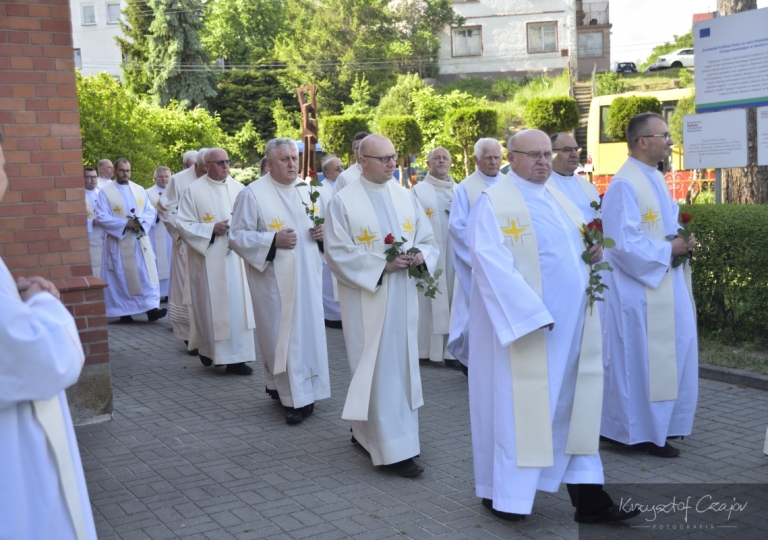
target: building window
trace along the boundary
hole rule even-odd
[[[527,25],[528,47],[528,53],[536,53],[557,52],[557,22],[545,22],[543,23],[530,23]]]
[[[75,67],[78,69],[82,69],[82,65],[81,50],[79,49],[74,49],[74,59]]]
[[[121,7],[119,3],[115,3],[111,4],[107,4],[107,24],[117,24],[120,18],[121,12]]]
[[[603,40],[603,32],[578,33],[578,57],[604,57]]]
[[[81,5],[81,12],[82,16],[81,23],[83,25],[96,25],[96,20],[95,5],[91,4],[89,5]]]
[[[478,56],[482,55],[482,31],[480,26],[475,27],[465,27],[452,29],[452,56],[456,57],[469,56]]]

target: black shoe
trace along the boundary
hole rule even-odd
[[[314,409],[314,403],[302,407],[301,409],[300,409],[304,418],[305,418],[309,416],[313,413]]]
[[[667,443],[662,447],[658,446],[651,442],[645,442],[632,445],[632,447],[650,455],[657,457],[670,458],[678,457],[680,454],[680,450]]]
[[[482,504],[485,508],[489,509],[494,516],[506,521],[522,521],[527,515],[508,512],[504,512],[497,510],[493,508],[493,503],[491,499],[483,498],[482,500]]]
[[[279,396],[277,390],[271,390],[265,387],[265,390],[268,395],[274,400],[278,400],[279,398]]]
[[[614,440],[604,436],[600,435],[599,437],[599,441],[602,442],[606,442],[619,446],[628,446],[627,444]]]
[[[213,361],[211,358],[201,355],[199,355],[200,360],[202,364],[206,367],[210,367],[213,363]]]
[[[188,352],[186,353],[191,356],[198,356],[199,354],[199,350],[198,348],[194,348],[196,349],[186,351]]]
[[[445,366],[456,370],[460,370],[461,368],[461,362],[457,360],[453,359],[444,359]]]
[[[241,363],[228,364],[226,367],[226,373],[241,375],[249,375],[253,373],[253,369],[245,364],[246,363],[241,362]]]
[[[130,323],[134,322],[133,317],[129,315],[127,316],[120,316],[119,321],[121,323]]]
[[[154,308],[146,312],[147,316],[149,322],[154,322],[166,316],[167,312],[167,308],[160,309]]]
[[[301,409],[298,409],[286,407],[286,423],[290,425],[298,424],[302,422],[304,418]]]
[[[465,377],[469,378],[468,377],[468,367],[464,365],[459,362],[460,366],[460,368]]]
[[[324,319],[325,325],[327,328],[338,329],[342,329],[342,322],[341,320],[337,321],[327,320],[329,319]]]
[[[574,521],[580,523],[591,524],[611,522],[618,522],[626,520],[636,516],[642,511],[636,508],[630,511],[623,511],[618,505],[614,504],[611,507],[601,510],[594,514],[580,514],[578,510],[574,513]]]
[[[415,463],[412,457],[399,462],[387,465],[385,466],[397,474],[402,477],[414,477],[424,472],[424,468]]]
[[[160,303],[168,303],[168,296],[164,296],[160,298]]]

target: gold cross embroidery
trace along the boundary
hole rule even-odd
[[[425,212],[426,216],[430,219],[436,213],[428,206],[427,205]]]
[[[304,379],[307,380],[311,380],[311,379],[319,377],[319,375],[317,374],[313,374],[313,371],[311,367],[310,370],[310,376]]]
[[[208,223],[210,223],[214,221],[215,220],[215,216],[210,214],[209,212],[206,212],[206,215],[202,217],[203,222]]]
[[[113,211],[117,213],[121,213],[123,210],[121,206],[117,205],[113,208]]]
[[[659,214],[655,214],[652,207],[648,207],[648,213],[642,216],[643,221],[648,222],[650,227],[656,227],[656,223],[659,218]]]
[[[412,234],[414,230],[414,225],[410,223],[410,218],[407,218],[404,224],[401,224],[402,229],[407,232]]]
[[[355,236],[358,242],[365,243],[368,249],[372,246],[372,241],[376,239],[377,235],[374,233],[369,234],[368,228],[362,229],[363,234],[359,236]]]
[[[521,227],[517,224],[516,220],[511,220],[507,228],[502,227],[502,232],[507,236],[513,236],[515,242],[518,242],[522,233],[526,231],[528,227]]]
[[[143,199],[138,199],[137,202],[138,205],[141,206],[144,204],[144,203]]]
[[[270,229],[275,230],[279,232],[284,227],[285,223],[284,221],[279,221],[277,217],[274,217],[272,223],[267,225]]]

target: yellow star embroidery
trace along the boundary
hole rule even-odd
[[[117,213],[121,213],[123,210],[121,206],[117,205],[113,208],[113,211]]]
[[[655,214],[652,207],[648,207],[648,213],[642,216],[643,221],[648,222],[650,227],[656,227],[656,223],[659,218],[659,214]]]
[[[514,241],[518,242],[521,234],[526,231],[528,227],[519,227],[516,221],[511,219],[509,227],[506,228],[502,227],[502,231],[505,235],[510,236],[514,236]]]
[[[425,213],[428,218],[431,219],[432,216],[436,214],[435,213],[430,207],[426,207]]]
[[[209,212],[206,212],[206,215],[202,217],[203,222],[208,223],[210,223],[214,221],[215,220],[215,216],[210,214]]]
[[[274,217],[272,223],[267,226],[271,229],[279,232],[284,227],[285,223],[283,220],[283,222],[279,221],[277,217]]]
[[[368,229],[362,229],[363,234],[359,236],[355,236],[359,243],[360,242],[365,243],[369,249],[372,245],[372,241],[376,239],[377,235],[374,233],[369,234]]]
[[[87,211],[87,218],[93,218],[94,214],[93,212]]]
[[[137,202],[138,205],[141,206],[144,204],[144,203],[143,199],[138,199]]]
[[[412,234],[414,230],[414,225],[410,223],[410,218],[407,218],[404,224],[401,224],[402,229],[407,232]]]

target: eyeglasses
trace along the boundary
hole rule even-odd
[[[84,176],[85,179],[89,179],[92,180],[97,179],[97,176],[93,175],[93,176],[88,175],[90,176]]]
[[[206,162],[206,164],[216,164],[217,166],[222,167],[225,165],[230,165],[230,160],[226,159],[228,160],[219,160]]]
[[[364,155],[362,156],[368,158],[372,159],[376,159],[380,161],[384,164],[386,164],[390,162],[391,161],[397,161],[398,157],[398,154],[392,154],[394,155],[382,156],[374,156]]]
[[[564,148],[554,149],[552,150],[556,153],[561,153],[570,154],[576,152],[574,153],[579,154],[583,151],[581,147],[562,147]]]
[[[525,154],[528,158],[530,160],[534,162],[539,161],[543,156],[546,161],[552,161],[554,154],[551,152],[543,152],[543,153],[539,151],[525,152],[513,150],[511,151],[515,153]]]
[[[117,172],[124,173],[130,173],[131,171],[130,167],[129,169],[117,169]]]
[[[338,166],[331,169],[330,170],[337,172],[342,172],[345,170],[343,166]]]
[[[635,141],[637,141],[642,138],[662,138],[666,140],[664,141],[668,141],[672,140],[672,136],[670,133],[666,132],[666,133],[650,135],[639,136]]]

